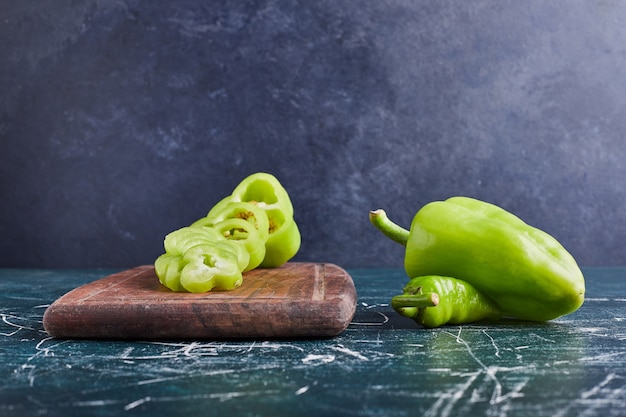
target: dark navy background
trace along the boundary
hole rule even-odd
[[[292,197],[304,241],[296,260],[334,262],[345,267],[402,266],[403,249],[381,235],[368,223],[368,210],[381,207],[407,228],[414,213],[428,201],[466,194],[500,205],[560,239],[582,265],[625,265],[626,253],[626,3],[618,1],[276,1],[0,0],[0,267],[128,267],[151,262],[161,253],[163,235],[202,216],[243,178],[256,171],[270,171],[282,181]]]

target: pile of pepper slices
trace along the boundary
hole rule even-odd
[[[284,264],[298,252],[301,242],[300,232],[293,216],[293,206],[286,190],[273,175],[261,172],[248,176],[233,190],[232,194],[219,201],[206,215],[190,225],[171,232],[164,239],[165,253],[159,256],[154,263],[157,276],[163,285],[174,291],[203,292],[213,290],[230,290],[242,285],[243,273],[258,267],[273,268]]]

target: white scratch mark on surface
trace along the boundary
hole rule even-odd
[[[330,348],[334,350],[364,361],[368,361],[369,359],[360,353],[345,347],[342,345],[337,345]]]
[[[538,339],[549,342],[550,343],[556,343],[556,341],[551,339],[546,338],[534,333],[531,333],[530,335]]]
[[[616,378],[616,374],[612,373],[605,377],[605,379],[595,386],[588,390],[583,392],[581,396],[582,399],[586,399],[598,393],[605,386],[614,379]]]
[[[384,318],[382,322],[351,322],[350,325],[367,326],[381,326],[385,324],[389,321],[389,317],[383,313],[381,312],[375,312]]]
[[[497,376],[497,372],[503,370],[509,371],[519,369],[525,369],[526,367],[505,368],[493,366],[487,366],[476,356],[468,342],[461,338],[462,327],[460,327],[458,333],[455,335],[448,332],[442,332],[456,338],[457,343],[464,345],[468,353],[479,366],[484,374],[493,382],[494,386],[489,404],[494,405],[499,404],[507,401],[512,398],[524,397],[521,390],[527,381],[517,385],[509,392],[503,395],[503,387]],[[463,393],[464,393],[467,388],[463,388]]]
[[[132,402],[123,407],[126,412],[127,411],[131,410],[151,400],[151,397],[149,396],[142,398]]]
[[[495,350],[495,356],[499,358],[500,358],[500,352],[499,348],[496,344],[494,338],[486,332],[486,330],[481,331],[490,339],[491,343]]]
[[[626,390],[622,385],[613,389],[606,387],[614,380],[624,378],[614,373],[610,373],[600,382],[591,388],[582,392],[579,398],[571,402],[558,413],[554,416],[559,417],[569,415],[572,409],[580,410],[580,405],[584,405],[586,408],[576,414],[579,416],[594,416],[599,415],[598,410],[607,407],[618,409],[622,409],[624,404],[623,397]]]
[[[336,358],[335,355],[326,355],[310,354],[303,358],[302,361],[303,363],[310,364],[322,364],[329,363],[333,362]]]
[[[216,399],[220,401],[227,401],[236,398],[248,396],[266,396],[275,395],[280,392],[277,390],[264,390],[260,391],[241,391],[201,394],[192,395],[170,396],[156,397],[146,396],[126,404],[124,407],[124,411],[129,411],[148,402],[178,402],[198,400],[209,399]],[[96,406],[99,404],[93,404],[91,403],[74,403],[74,405],[92,406]]]
[[[457,402],[464,396],[467,391],[479,376],[482,372],[474,372],[457,390],[447,393],[443,393],[432,406],[428,409],[424,415],[424,417],[446,417],[450,416]]]
[[[47,347],[43,345],[50,340],[54,339],[51,337],[46,337],[38,342],[35,347],[36,353],[33,355],[27,358],[25,362],[17,368],[15,372],[18,374],[24,373],[29,383],[29,387],[33,387],[35,382],[36,376],[36,372],[37,366],[30,363],[34,360],[34,359],[41,356],[46,357],[51,357],[55,355],[53,349],[58,346],[68,342],[69,341],[62,341]]]
[[[79,401],[71,402],[72,406],[83,407],[100,407],[108,405],[113,405],[118,404],[121,402],[118,400],[90,400],[88,401]]]
[[[18,316],[7,314],[2,313],[0,316],[2,317],[2,321],[8,325],[16,329],[14,331],[7,333],[2,332],[0,335],[10,337],[14,335],[20,331],[25,329],[32,330],[36,331],[37,329],[27,326],[18,324],[13,322],[13,320],[25,320]],[[11,321],[8,320],[11,319]]]
[[[189,374],[179,375],[168,377],[162,377],[144,380],[139,381],[134,384],[138,386],[144,385],[155,384],[164,382],[168,382],[187,379],[193,376],[195,377],[200,376],[212,376],[230,374],[239,372],[233,369],[222,369],[224,370],[219,370],[203,372],[196,374]],[[273,369],[268,367],[266,368],[258,368],[261,369]],[[257,370],[256,369],[248,369],[251,370]]]
[[[295,392],[295,395],[298,396],[303,394],[307,392],[310,388],[308,385],[300,388]]]
[[[376,304],[370,305],[365,302],[362,302],[361,305],[367,309],[370,309],[378,307],[387,307],[390,305],[387,303]]]
[[[121,353],[120,358],[124,359],[128,358],[130,354],[134,349],[133,347],[128,347]]]

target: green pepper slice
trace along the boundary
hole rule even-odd
[[[189,290],[182,282],[183,271],[187,268],[187,274],[186,282],[191,280],[190,270],[205,270],[205,276],[208,270],[200,265],[203,261],[214,269],[226,263],[234,263],[238,271],[231,275],[231,281],[239,279],[241,272],[249,266],[250,255],[244,247],[233,241],[226,240],[224,236],[212,227],[183,227],[166,235],[164,245],[166,252],[155,260],[155,272],[161,283],[173,291],[189,291],[196,292],[199,287],[225,289],[229,286],[222,283],[226,278],[225,273],[229,271],[225,269],[216,276],[220,277],[214,282],[204,278],[205,284],[192,286],[193,290]],[[194,267],[186,268],[193,259]],[[200,253],[203,249],[208,252],[204,255]],[[217,262],[217,266],[212,264]],[[223,258],[228,261],[220,260]]]
[[[239,218],[229,218],[211,226],[216,230],[226,239],[242,246],[249,256],[248,265],[242,270],[245,272],[258,267],[264,259],[266,251],[265,244],[261,239],[255,226],[246,220]]]
[[[257,213],[257,209],[263,211],[268,219],[267,230],[267,236],[265,246],[265,257],[259,266],[265,268],[272,268],[280,266],[295,256],[301,247],[301,237],[299,229],[293,217],[293,205],[286,190],[274,175],[261,172],[250,175],[246,178],[234,189],[233,193],[216,204],[206,216],[208,220],[198,220],[202,224],[209,224],[230,217],[236,217],[232,214],[233,207],[247,207],[250,213]],[[265,231],[263,216],[255,214],[259,231],[263,240]],[[254,206],[256,210],[251,209],[250,205]]]
[[[183,227],[167,234],[164,240],[164,248],[166,253],[178,255],[182,255],[190,248],[198,244],[224,240],[222,235],[211,227]]]
[[[268,239],[269,220],[265,211],[254,204],[247,202],[237,202],[231,201],[228,197],[220,202],[210,210],[207,216],[193,223],[192,226],[197,225],[208,225],[212,226],[222,221],[233,218],[243,219],[254,225],[259,235],[259,239],[264,242]]]
[[[262,268],[274,268],[282,265],[292,258],[299,250],[301,243],[301,235],[297,225],[293,218],[281,210],[276,208],[266,210],[269,220],[269,236],[265,245],[266,253],[264,258],[260,265]]]
[[[165,253],[157,258],[154,263],[156,274],[161,284],[173,291],[181,292],[186,290],[180,285],[180,274],[185,264],[180,255],[176,255]]]
[[[275,176],[271,174],[263,172],[258,172],[247,177],[239,183],[233,191],[230,197],[231,201],[240,202],[250,202],[266,210],[274,208],[278,208],[284,212],[286,217],[292,217],[294,212],[291,200],[286,190]]]
[[[213,244],[209,243],[197,245],[187,250],[183,256],[183,261],[187,263],[182,270],[180,276],[180,285],[186,290],[190,292],[205,292],[213,289],[222,290],[231,290],[241,285],[243,279],[236,253],[229,249],[232,245],[224,244],[227,242],[218,242]]]

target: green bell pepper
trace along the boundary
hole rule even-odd
[[[417,212],[408,231],[390,221],[383,210],[377,210],[370,213],[370,221],[387,236],[406,247],[404,266],[407,274],[410,278],[428,275],[437,275],[457,278],[469,283],[496,303],[502,311],[503,316],[533,321],[547,321],[577,310],[584,302],[585,286],[583,274],[571,254],[554,238],[541,230],[527,224],[514,215],[492,204],[465,197],[454,197],[444,201],[438,201],[427,204]]]
[[[501,310],[494,302],[468,283],[455,278],[431,275],[412,278],[404,288],[402,295],[397,295],[392,298],[391,304],[395,311],[404,316],[413,319],[420,324],[429,328],[441,326],[447,324],[462,324],[485,320],[495,320],[501,317]]]

